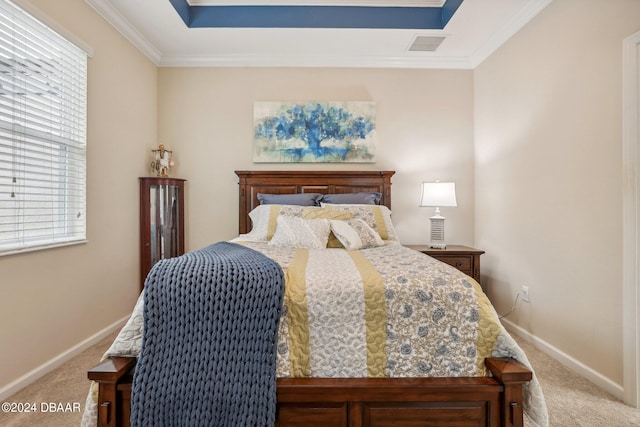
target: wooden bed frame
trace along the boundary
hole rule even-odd
[[[451,427],[523,427],[522,386],[532,378],[532,372],[512,359],[487,358],[485,362],[493,377],[435,378],[278,378],[277,383],[277,427],[376,427],[387,426],[410,427],[442,426]],[[280,194],[310,192],[325,193],[345,193],[363,191],[377,191],[382,193],[381,203],[391,208],[391,171],[235,171],[239,178],[239,233],[247,233],[252,225],[247,214],[258,204],[257,193]],[[131,383],[136,360],[132,358],[113,357],[107,359],[89,371],[88,378],[99,383],[98,426],[129,426]]]

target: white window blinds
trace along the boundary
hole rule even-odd
[[[86,235],[86,108],[87,57],[86,53],[8,1],[0,0],[0,254],[85,241]]]

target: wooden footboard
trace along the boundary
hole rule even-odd
[[[277,418],[276,427],[327,427],[410,426],[445,425],[449,427],[523,427],[522,394],[522,385],[533,377],[531,371],[512,359],[489,358],[484,362],[494,377],[468,378],[345,378],[339,379],[317,378],[279,378],[277,386]],[[136,360],[132,358],[109,358],[88,372],[89,379],[99,383],[98,426],[129,426],[130,402],[132,371]]]
[[[130,422],[130,406],[131,386],[133,377],[132,373],[136,363],[137,358],[117,357],[107,358],[88,372],[88,378],[93,381],[99,383],[98,404],[98,426],[129,426]]]

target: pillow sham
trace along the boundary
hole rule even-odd
[[[346,250],[357,250],[383,246],[384,242],[376,231],[367,225],[362,219],[355,218],[343,221],[337,220],[330,220],[330,224],[331,230],[342,244]]]
[[[269,242],[269,245],[316,249],[326,249],[330,228],[329,220],[323,219],[305,219],[293,216],[281,215],[277,217],[277,225],[276,230],[272,238]]]
[[[257,198],[261,205],[272,204],[306,206],[319,206],[321,200],[324,194],[316,193],[307,193],[285,194],[276,194],[258,193]]]
[[[354,218],[359,218],[366,222],[369,226],[377,232],[383,240],[398,241],[397,235],[394,228],[391,218],[391,211],[384,205],[343,204],[335,204],[321,203],[321,207],[326,207],[331,209],[344,211],[352,213]]]
[[[352,218],[353,214],[350,212],[319,207],[306,207],[302,209],[301,216],[304,219],[315,219],[344,220]]]
[[[310,207],[304,209],[302,213],[302,218],[307,219],[317,219],[340,220],[344,220],[352,218],[353,214],[349,212],[329,209],[327,208],[314,208]],[[329,235],[327,246],[329,248],[344,248],[343,244],[336,237],[332,230]]]
[[[379,205],[381,198],[382,194],[379,192],[357,192],[355,193],[333,194],[327,194],[323,195],[321,202],[332,204],[358,204]]]
[[[266,241],[270,240],[273,236],[275,232],[277,223],[276,222],[279,215],[300,216],[304,209],[310,209],[303,206],[285,205],[260,205],[254,208],[249,214],[249,216],[252,222],[252,230],[246,235],[253,240]]]

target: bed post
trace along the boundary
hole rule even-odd
[[[128,426],[128,415],[130,411],[128,400],[123,400],[118,388],[120,382],[135,364],[137,359],[128,357],[109,357],[93,368],[88,373],[88,378],[93,381],[97,382],[99,386],[98,405],[98,427],[122,426],[123,419],[125,419]]]
[[[485,364],[499,382],[503,384],[504,390],[501,396],[501,427],[523,427],[523,395],[522,390],[524,383],[532,380],[532,372],[524,366],[513,359],[505,358],[486,358]]]

